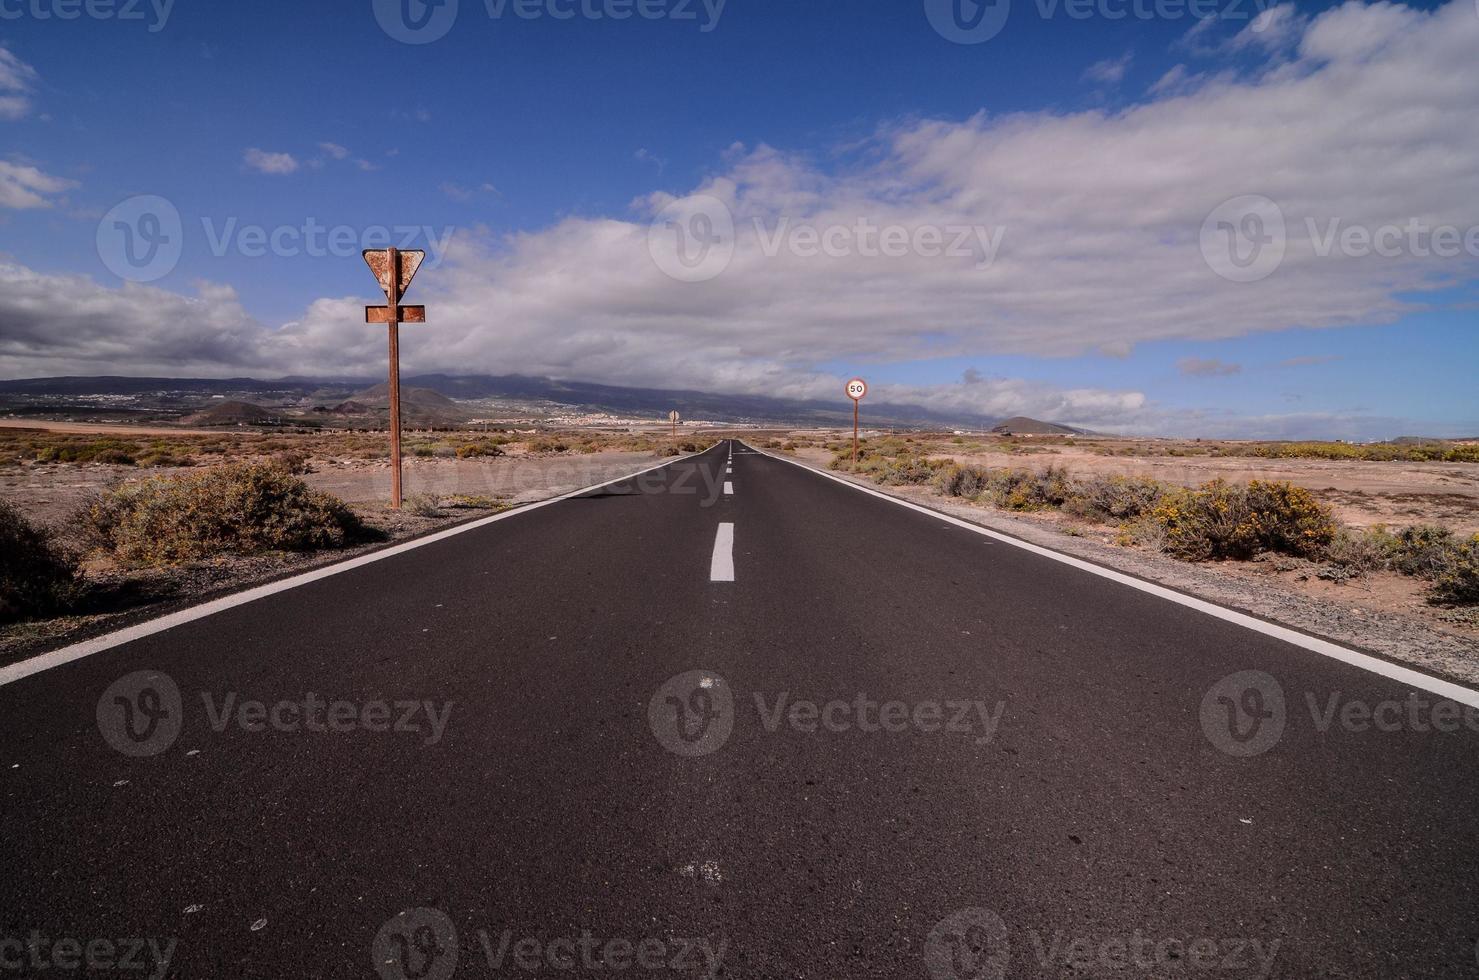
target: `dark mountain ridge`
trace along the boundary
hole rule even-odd
[[[840,390],[835,400],[801,400],[742,394],[721,394],[694,390],[639,388],[520,375],[408,375],[401,380],[404,389],[425,389],[456,400],[506,399],[545,403],[578,411],[660,418],[675,408],[687,418],[729,422],[820,425],[850,425],[852,408]],[[219,379],[104,376],[0,380],[0,394],[69,397],[88,395],[144,395],[155,392],[188,393],[207,396],[252,394],[314,399],[328,406],[350,399],[366,403],[383,402],[385,383],[374,378],[293,376],[277,379],[235,378]],[[864,402],[864,420],[870,425],[987,429],[1001,419],[965,413],[942,412],[917,405]]]

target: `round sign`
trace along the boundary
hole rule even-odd
[[[848,397],[854,400],[861,400],[867,395],[867,385],[865,381],[859,378],[854,378],[847,383],[846,389],[846,393]]]
[[[669,418],[671,422],[676,423],[680,420],[680,414],[676,411],[671,411]]]

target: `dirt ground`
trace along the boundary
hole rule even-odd
[[[118,436],[138,435],[143,436],[178,435],[194,433],[199,434],[204,430],[193,430],[178,426],[139,426],[24,419],[0,419],[0,428],[39,430],[52,432],[82,434],[102,434]]]
[[[1338,519],[1356,528],[1383,524],[1394,527],[1425,523],[1440,524],[1465,537],[1479,531],[1479,462],[1397,462],[1309,458],[1270,458],[1229,456],[1105,455],[1126,442],[1086,439],[1075,445],[1036,443],[1029,439],[1017,443],[1023,451],[1013,452],[1009,448],[957,451],[946,439],[930,443],[931,455],[977,466],[1041,470],[1049,466],[1062,466],[1075,476],[1146,476],[1166,483],[1194,487],[1218,478],[1237,483],[1252,480],[1286,481],[1310,490],[1333,509]],[[817,434],[798,431],[793,436],[817,441]],[[832,434],[830,438],[851,440],[850,432]],[[1177,444],[1165,443],[1163,449],[1175,449]]]
[[[423,495],[443,498],[455,496],[483,497],[509,504],[531,502],[611,480],[659,462],[652,453],[609,452],[563,457],[508,456],[495,459],[407,459],[404,466],[404,492],[408,499]],[[189,469],[88,464],[38,464],[0,469],[0,495],[28,517],[43,524],[61,525],[89,495],[118,483],[193,471]],[[339,460],[313,460],[304,478],[311,486],[334,494],[358,508],[382,504],[389,499],[391,477],[389,461]]]
[[[408,497],[423,494],[445,497],[454,495],[483,496],[514,504],[529,502],[609,481],[660,462],[652,453],[605,452],[574,456],[544,457],[509,456],[496,459],[409,459],[404,465],[404,492]],[[387,499],[391,472],[388,461],[355,462],[315,463],[304,479],[314,487],[334,494],[354,505]]]
[[[954,456],[958,461],[980,465],[1039,469],[1058,464],[1080,475],[1142,475],[1177,485],[1194,486],[1219,478],[1234,482],[1257,480],[1287,481],[1315,492],[1323,502],[1331,505],[1342,522],[1359,527],[1383,524],[1398,526],[1421,523],[1439,523],[1465,536],[1479,530],[1479,463],[1413,462],[1383,462],[1348,460],[1237,458],[1233,457],[1109,457],[1076,447],[1053,446],[1025,456],[1006,453],[973,453]]]

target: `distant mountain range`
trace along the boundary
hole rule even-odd
[[[403,392],[422,388],[426,395],[403,396],[403,404],[413,403],[418,413],[453,422],[470,416],[458,402],[492,401],[539,405],[547,412],[600,413],[658,419],[675,409],[688,419],[751,423],[837,426],[851,424],[851,407],[840,391],[835,401],[802,400],[693,391],[628,387],[518,375],[494,376],[454,376],[435,374],[403,377]],[[271,380],[244,378],[223,379],[103,377],[62,377],[0,381],[0,399],[12,407],[18,395],[32,408],[53,400],[66,411],[94,407],[98,396],[128,396],[181,407],[181,415],[210,411],[209,400],[226,397],[238,402],[312,400],[329,414],[351,402],[353,409],[383,409],[387,403],[386,385],[373,379],[294,377]],[[916,405],[875,402],[864,403],[865,418],[870,425],[986,430],[1003,422],[1000,418],[938,411]],[[1049,427],[1043,431],[1074,432],[1065,426],[1014,418],[1012,432],[1028,433],[1022,422]],[[253,415],[250,410],[216,404],[225,416]]]
[[[1090,430],[1018,416],[1006,420],[992,427],[992,433],[1004,435],[1094,435]]]

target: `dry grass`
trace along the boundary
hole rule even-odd
[[[342,547],[364,539],[367,531],[353,511],[338,498],[312,489],[288,469],[268,463],[234,463],[197,472],[122,485],[100,496],[85,509],[81,522],[92,544],[114,559],[131,566],[169,565],[227,554],[248,555],[274,551],[308,551]]]

